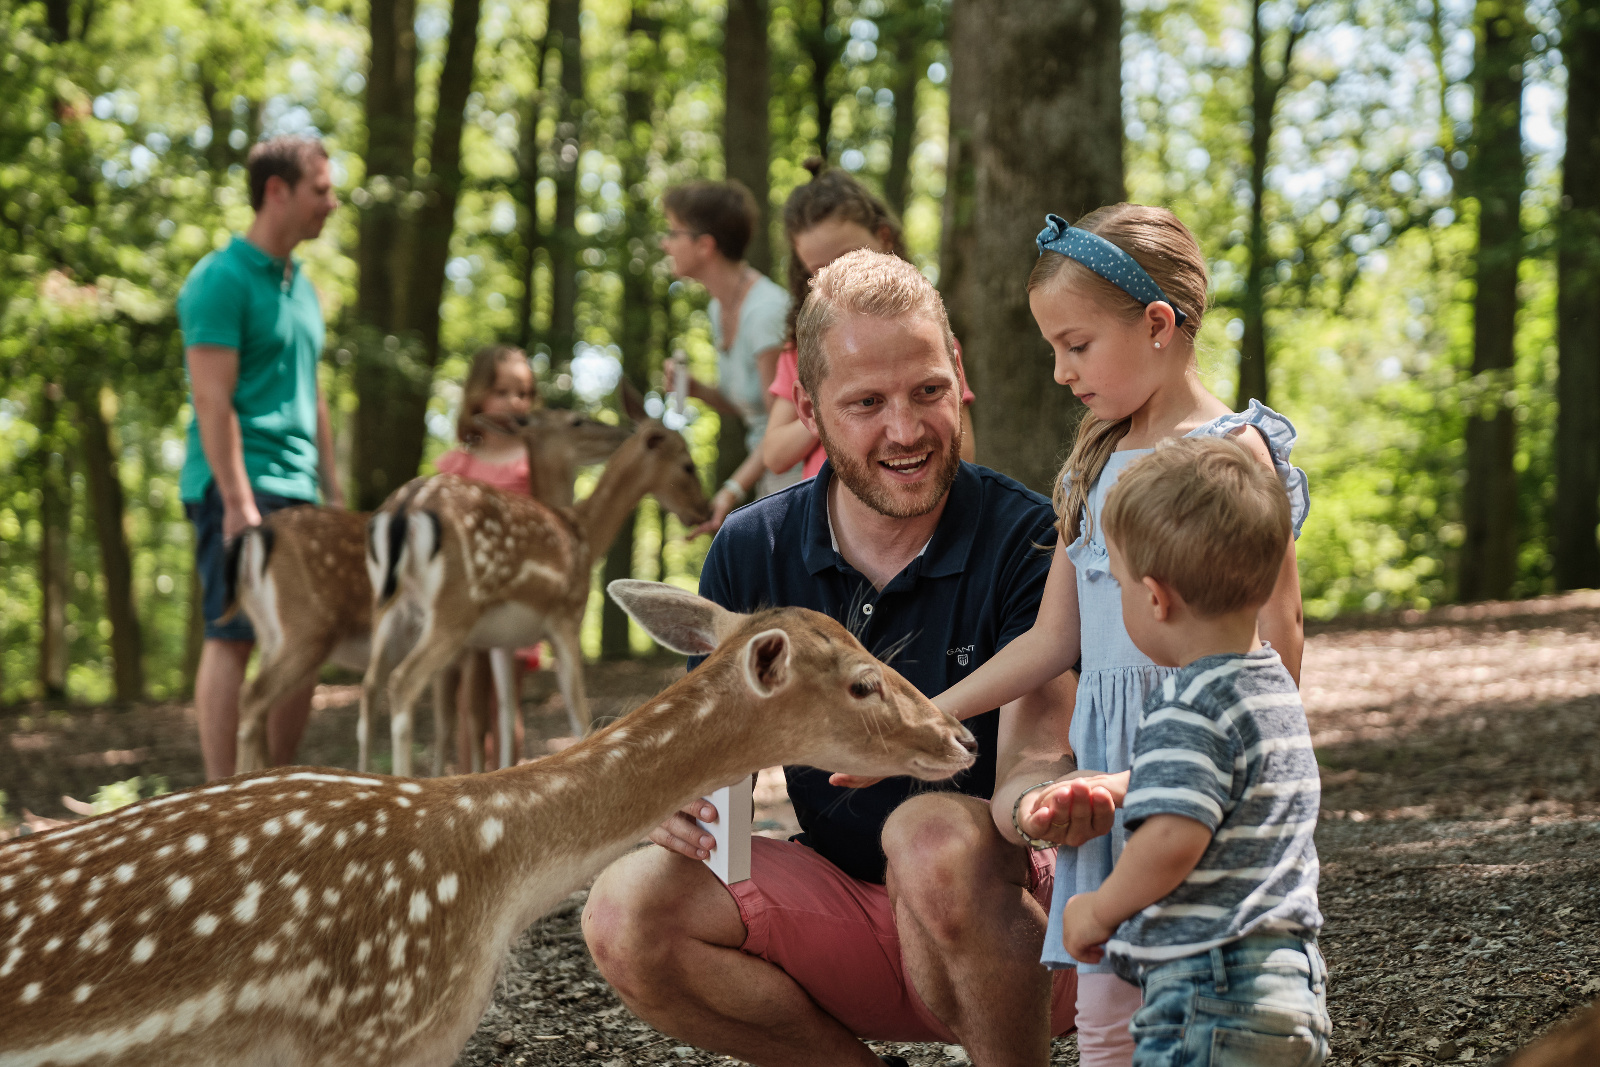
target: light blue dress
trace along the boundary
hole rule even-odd
[[[1107,495],[1125,467],[1151,449],[1113,451],[1089,495],[1086,510],[1091,521],[1081,536],[1064,551],[1075,567],[1080,616],[1082,668],[1069,738],[1080,769],[1114,773],[1130,770],[1136,729],[1147,697],[1174,668],[1158,667],[1134,646],[1121,617],[1120,587],[1110,572],[1101,516]],[[1119,807],[1112,832],[1075,849],[1059,848],[1049,923],[1041,960],[1050,968],[1075,966],[1083,973],[1112,973],[1110,965],[1080,963],[1067,954],[1062,943],[1062,911],[1069,896],[1097,889],[1108,876],[1128,837]],[[1297,539],[1310,504],[1305,473],[1288,462],[1297,434],[1288,419],[1253,399],[1246,411],[1223,416],[1191,431],[1186,437],[1226,436],[1247,425],[1261,431],[1290,498],[1293,533]]]

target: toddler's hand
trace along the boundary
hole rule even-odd
[[[1114,928],[1107,928],[1094,917],[1091,893],[1073,895],[1064,907],[1063,918],[1063,947],[1074,959],[1086,963],[1099,963],[1103,957],[1103,944],[1115,933]]]
[[[1093,776],[1065,779],[1024,799],[1017,818],[1023,829],[1031,836],[1076,848],[1094,838],[1111,832],[1115,816],[1115,796],[1098,778]]]

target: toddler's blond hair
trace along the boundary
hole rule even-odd
[[[1130,574],[1136,579],[1152,577],[1172,587],[1197,614],[1211,617],[1265,604],[1275,585],[1292,531],[1288,496],[1279,478],[1239,443],[1229,438],[1205,437],[1164,441],[1150,454],[1130,464],[1108,494],[1103,519],[1108,540],[1114,541]]]

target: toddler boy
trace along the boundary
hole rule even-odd
[[[1128,467],[1110,493],[1103,517],[1113,575],[1121,585],[1124,623],[1135,644],[1158,665],[1182,668],[1151,694],[1138,729],[1124,807],[1130,837],[1110,877],[1096,891],[1071,897],[1064,912],[1064,946],[1075,958],[1095,962],[1106,956],[1119,975],[1142,986],[1144,1003],[1131,1022],[1137,1067],[1201,1067],[1242,1063],[1322,1064],[1331,1028],[1325,1005],[1326,968],[1316,945],[1318,860],[1313,839],[1320,799],[1318,770],[1298,689],[1275,652],[1259,640],[1255,617],[1274,587],[1290,534],[1289,504],[1278,478],[1235,441],[1215,438],[1185,439],[1165,444]]]

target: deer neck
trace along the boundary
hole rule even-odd
[[[524,914],[537,915],[629,849],[685,801],[731,783],[785,756],[783,740],[769,725],[788,718],[769,708],[757,715],[749,705],[756,699],[743,682],[737,660],[727,656],[719,666],[709,662],[625,718],[560,754],[501,771],[458,779],[485,816],[476,833],[480,843],[492,839],[513,862],[525,863],[528,856],[540,857],[516,906]]]
[[[623,447],[606,465],[592,493],[575,506],[578,522],[589,545],[598,553],[608,548],[633,510],[649,489],[651,473],[647,465],[641,464],[638,450]]]

